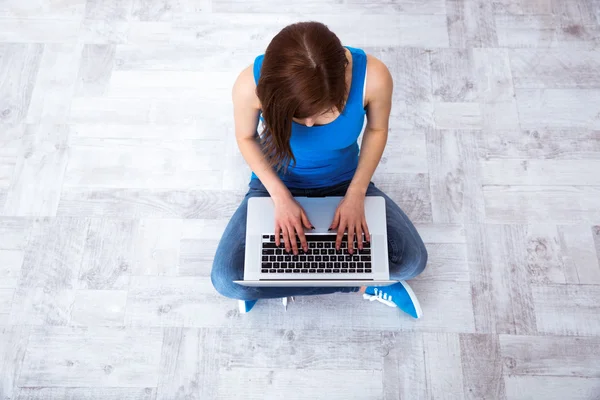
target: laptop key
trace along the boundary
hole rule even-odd
[[[349,267],[349,263],[347,262],[343,262],[342,264],[342,268],[347,268]]]
[[[278,271],[274,269],[269,269],[269,271],[268,269],[269,273],[275,273]]]
[[[284,254],[283,253],[282,249],[276,249],[275,252],[275,254],[280,255]]]
[[[309,273],[316,273],[316,269],[309,269]]]
[[[333,269],[332,272],[335,273],[340,273],[340,269]]]
[[[365,264],[365,268],[371,268],[371,263],[370,262],[366,262]]]
[[[294,269],[293,272],[296,273],[300,273],[300,269]]]
[[[277,273],[283,273],[286,271],[284,269],[281,269],[277,270]]]
[[[326,242],[325,244],[324,242],[324,248],[328,249],[331,248],[331,244],[330,242]]]
[[[270,239],[271,242],[275,242],[275,235],[270,235],[269,239]]]
[[[328,250],[328,254],[330,255],[334,255],[336,252],[337,251],[333,248],[329,249]]]
[[[343,249],[338,249],[340,250],[335,250],[335,254],[339,255],[343,254]]]
[[[303,262],[307,261],[307,256],[300,256],[299,259],[299,261]]]
[[[349,265],[350,268],[356,268],[356,262],[350,262]]]
[[[363,273],[363,269],[357,269],[356,272],[359,273]]]
[[[262,264],[262,268],[271,268],[272,264],[269,262],[263,262]]]
[[[281,262],[280,265],[281,268],[287,268],[287,265],[289,265],[285,262]]]
[[[329,256],[323,256],[322,259],[324,262],[328,262],[330,261]]]
[[[324,246],[322,242],[317,242],[317,248],[321,249]]]
[[[273,262],[278,260],[275,258],[278,256],[270,255],[272,256],[267,256],[269,257],[269,261]]]
[[[341,273],[348,273],[348,270],[346,269],[341,269]]]
[[[361,255],[361,260],[359,261],[369,261],[370,263],[371,259],[371,256],[369,256],[363,255],[362,257]]]
[[[287,269],[286,268],[285,273],[291,273],[294,271],[290,269]]]
[[[264,242],[266,243],[262,243],[262,248],[266,248],[273,249],[277,248],[277,245],[274,243],[268,242]]]
[[[272,263],[272,265],[274,268],[278,268],[280,267],[280,263],[276,262]]]
[[[352,261],[356,262],[360,261],[360,259],[358,255],[353,255],[352,257]]]
[[[304,255],[305,253],[303,248],[300,247],[302,246],[297,246],[299,247],[298,250],[298,254],[300,255]]]
[[[370,269],[365,269],[365,273],[370,273],[373,271]]]
[[[371,246],[370,247],[370,242],[363,242],[363,247],[366,248],[370,248]]]
[[[309,242],[308,245],[310,249],[312,249],[316,248],[316,243],[314,242]]]
[[[326,266],[327,265],[323,262],[319,262],[318,265],[319,268],[325,268]]]
[[[358,268],[362,268],[364,267],[364,263],[362,262],[358,262],[357,265]]]
[[[332,273],[332,270],[330,269],[325,269],[325,271],[324,269],[325,273]]]
[[[308,260],[309,262],[313,262],[315,261],[314,258],[316,256],[308,256]]]
[[[282,256],[276,256],[276,261],[280,262],[284,261],[284,256],[280,255]]]
[[[317,269],[317,273],[324,273],[324,270],[322,269]]]
[[[262,261],[265,262],[269,261],[269,256],[262,256]]]
[[[274,250],[272,249],[263,249],[262,252],[263,255],[269,255],[274,254]]]
[[[322,261],[322,257],[320,256],[315,256],[314,258],[316,262],[318,262]]]
[[[341,263],[339,262],[335,262],[334,265],[335,268],[339,268],[341,267]]]
[[[288,256],[284,256],[284,261],[288,262],[291,261],[291,256],[287,255]]]
[[[271,270],[267,269],[263,269],[262,268],[261,273],[267,273]]]
[[[311,267],[311,263],[307,262],[304,262],[303,265],[304,268],[309,268]]]
[[[295,255],[292,256],[292,261],[299,261],[299,256]]]
[[[301,273],[307,273],[310,271],[307,269],[303,269],[302,268]]]
[[[364,248],[361,250],[359,250],[359,254],[371,254],[371,250],[369,249]]]
[[[356,269],[349,269],[348,272],[351,273],[355,273],[356,271]]]

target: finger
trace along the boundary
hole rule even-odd
[[[355,229],[354,225],[350,225],[349,223],[347,231],[348,233],[348,244],[349,254],[353,254],[354,249],[353,246],[355,235]]]
[[[275,242],[278,247],[279,247],[280,243],[280,238],[281,228],[279,224],[276,224],[275,229]]]
[[[296,230],[294,226],[292,225],[293,226],[288,227],[289,238],[294,255],[298,255],[298,247],[297,243]]]
[[[338,228],[338,225],[340,221],[340,214],[339,209],[336,209],[336,211],[334,215],[334,218],[331,224],[329,229],[332,230],[334,230]]]
[[[339,225],[337,229],[336,244],[336,250],[339,250],[340,248],[344,233],[346,226],[346,224],[344,220],[341,220]]]
[[[289,254],[290,250],[290,246],[289,233],[286,225],[282,226],[282,233],[285,245],[285,249]]]
[[[366,241],[370,243],[371,241],[371,239],[368,227],[366,220],[364,218],[362,223]]]
[[[305,238],[304,230],[302,225],[298,223],[296,226],[296,230],[298,237],[300,240],[301,248],[306,251],[308,248],[306,241],[306,236]]]
[[[305,228],[310,229],[314,229],[314,227],[309,220],[304,210],[302,210],[301,215],[302,223]]]
[[[363,235],[362,224],[360,223],[356,225],[356,234],[358,245],[358,249],[361,250],[363,249]]]

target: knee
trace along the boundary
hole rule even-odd
[[[428,253],[426,248],[423,242],[421,240],[419,244],[417,247],[418,248],[417,255],[415,262],[415,276],[421,274],[424,270],[426,267],[428,259]]]
[[[216,291],[223,296],[234,299],[241,300],[255,300],[252,294],[252,288],[240,285],[233,281],[240,279],[232,273],[233,269],[226,265],[221,264],[219,260],[215,260],[213,263],[213,267],[211,273],[211,282]]]

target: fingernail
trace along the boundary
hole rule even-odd
[[[311,226],[311,229],[314,230],[316,228],[313,226]]]
[[[329,228],[328,231],[333,231],[333,228]]]

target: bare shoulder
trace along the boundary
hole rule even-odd
[[[383,98],[390,98],[393,90],[393,80],[390,72],[387,66],[380,60],[374,56],[370,55],[367,55],[367,77],[365,98],[367,104],[373,100],[380,100]]]
[[[251,64],[243,70],[241,72],[238,76],[234,84],[232,92],[233,103],[238,106],[242,106],[260,109],[260,102],[256,94],[256,85],[253,73],[253,65]]]

